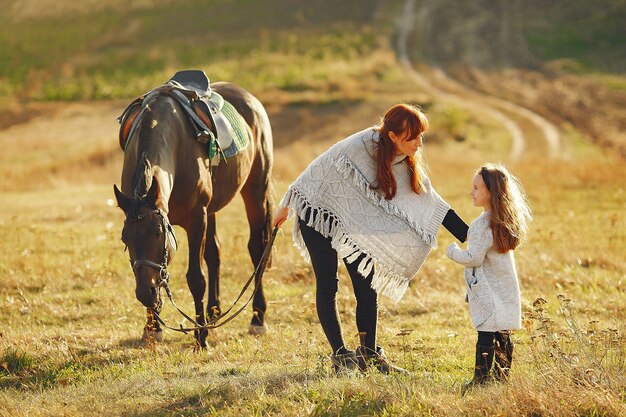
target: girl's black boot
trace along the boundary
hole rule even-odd
[[[503,382],[509,381],[510,370],[513,356],[514,346],[508,334],[503,334],[501,339],[496,338],[495,353],[495,357],[494,376],[496,380]]]
[[[476,346],[474,375],[472,380],[463,384],[461,391],[462,396],[475,386],[480,385],[484,385],[492,380],[490,373],[494,360],[494,356],[495,346],[484,346],[476,344]]]

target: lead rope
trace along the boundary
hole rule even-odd
[[[168,329],[184,333],[192,331],[207,329],[214,329],[222,326],[232,320],[245,309],[256,293],[260,285],[262,277],[266,267],[273,244],[279,228],[275,227],[272,231],[261,258],[258,264],[231,307],[219,316],[212,320],[208,324],[202,325],[185,313],[177,306],[173,299],[173,297],[166,280],[163,285],[169,299],[172,304],[184,318],[190,321],[195,326],[185,328],[181,323],[178,328],[167,325],[155,310],[152,311],[156,320],[162,325]],[[250,285],[254,278],[255,284],[254,289],[250,296],[243,306],[238,309],[229,317],[227,317],[228,313],[232,310]]]

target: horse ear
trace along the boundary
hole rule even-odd
[[[123,194],[117,187],[114,183],[114,191],[117,202],[119,207],[125,212],[126,212],[130,205],[131,201],[131,199]]]
[[[146,203],[151,207],[163,209],[164,207],[163,203],[163,199],[158,180],[157,176],[153,176],[152,181],[150,188],[147,193],[146,198]]]

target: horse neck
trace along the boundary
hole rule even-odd
[[[129,191],[135,194],[147,191],[155,175],[158,179],[164,202],[167,203],[171,194],[178,166],[181,139],[193,135],[183,111],[175,100],[167,94],[157,94],[144,104],[145,109],[134,135],[126,152],[130,152],[125,161],[125,168],[128,166],[132,180],[128,183]]]

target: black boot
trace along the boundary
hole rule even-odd
[[[346,350],[345,353],[336,353],[330,356],[333,371],[338,375],[348,375],[359,368],[359,362],[357,356],[355,352],[350,350]]]
[[[495,357],[494,376],[497,381],[505,382],[509,380],[510,369],[511,367],[514,348],[514,345],[510,339],[509,335],[505,333],[501,333],[501,338],[496,338],[495,351]]]
[[[462,386],[461,395],[464,395],[469,390],[475,386],[479,385],[483,385],[491,381],[490,371],[493,365],[495,346],[482,346],[477,344],[476,346],[474,375],[473,379]]]
[[[382,373],[387,374],[394,373],[409,374],[408,370],[392,364],[385,355],[381,346],[377,346],[375,351],[364,346],[359,346],[356,351],[356,355],[359,363],[359,366],[362,371],[366,371],[368,366],[372,366]]]

